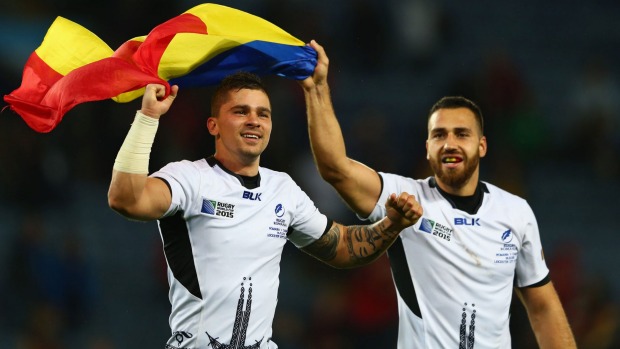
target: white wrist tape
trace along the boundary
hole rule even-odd
[[[113,168],[118,171],[122,172],[138,174],[148,174],[148,168],[151,149],[158,126],[159,120],[147,116],[138,111],[130,129],[117,155]]]

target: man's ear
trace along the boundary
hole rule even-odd
[[[213,117],[209,117],[206,122],[206,125],[208,130],[210,134],[214,136],[218,134],[218,130],[217,119]]]
[[[487,141],[485,136],[482,136],[479,143],[479,154],[480,158],[484,157],[486,155],[487,151]]]

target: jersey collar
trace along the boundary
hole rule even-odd
[[[213,167],[217,165],[219,167],[227,173],[234,177],[238,179],[241,185],[248,189],[254,189],[260,186],[260,172],[255,176],[245,176],[237,174],[231,171],[225,167],[212,155],[205,159],[210,166]]]
[[[479,181],[476,187],[474,194],[471,196],[459,196],[450,194],[444,191],[438,186],[436,181],[434,177],[430,177],[429,182],[429,186],[432,188],[436,188],[441,195],[450,203],[452,207],[466,212],[470,214],[476,214],[481,206],[483,201],[484,193],[490,193],[487,187],[484,182]]]

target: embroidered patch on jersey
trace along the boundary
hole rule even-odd
[[[501,246],[499,251],[495,253],[494,264],[511,264],[516,262],[518,254],[518,247],[514,244],[510,243],[513,239],[513,232],[509,229],[501,234],[500,238],[503,244]]]
[[[422,231],[428,233],[445,240],[450,241],[453,231],[453,229],[429,219],[423,218],[419,228]]]
[[[275,208],[274,211],[276,218],[273,223],[273,225],[269,227],[270,232],[268,233],[267,237],[281,238],[286,239],[288,230],[288,224],[286,219],[280,217],[283,217],[286,211],[282,204],[278,203]]]
[[[509,229],[502,234],[501,238],[504,243],[509,243],[512,241],[513,237],[513,235],[510,229]]]
[[[216,200],[203,199],[201,210],[201,212],[210,215],[228,218],[234,218],[235,205],[227,203],[215,201]]]
[[[435,222],[431,220],[424,218],[422,218],[422,221],[420,225],[420,230],[427,233],[432,233],[433,226],[435,225]]]
[[[282,204],[277,204],[274,210],[275,213],[278,218],[279,216],[279,218],[283,216],[285,212],[285,210]]]

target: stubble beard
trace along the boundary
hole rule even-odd
[[[467,156],[463,155],[463,161],[464,167],[463,169],[457,168],[447,169],[442,166],[441,158],[430,161],[430,165],[436,177],[444,184],[452,188],[463,188],[469,181],[479,165],[480,157],[476,155],[470,159]]]
[[[243,147],[243,145],[240,149],[240,155],[247,160],[250,161],[254,160],[259,159],[262,154],[266,148],[268,144],[261,144],[261,145],[254,147]]]

